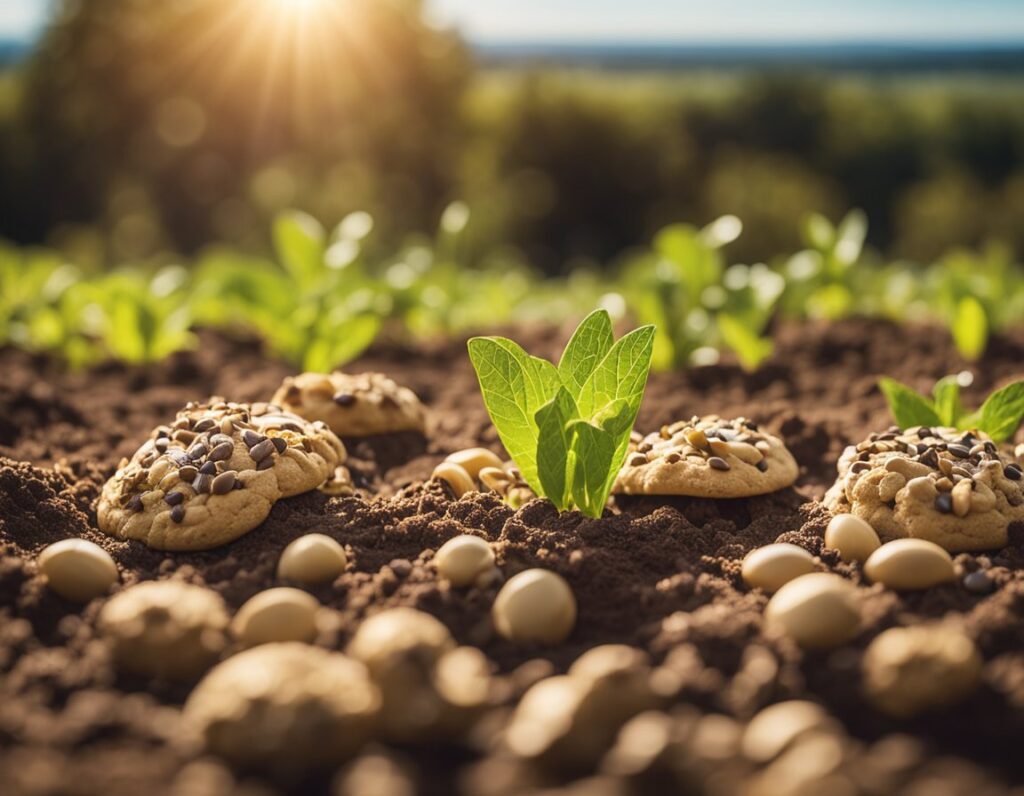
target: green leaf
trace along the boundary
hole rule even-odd
[[[744,370],[753,371],[757,369],[763,360],[770,356],[774,348],[773,343],[770,339],[763,338],[754,330],[738,318],[728,314],[723,313],[718,315],[717,319],[719,330],[725,343],[736,353]]]
[[[537,452],[538,427],[535,417],[538,410],[553,397],[561,385],[557,371],[551,364],[530,356],[511,340],[498,337],[477,337],[469,340],[468,346],[470,358],[476,372],[485,405],[505,448],[518,466],[525,480],[539,494],[545,493],[538,479],[536,460]]]
[[[609,490],[621,463],[616,464],[617,441],[614,435],[583,420],[572,425],[575,438],[573,449],[574,455],[574,469],[571,489],[573,501],[583,514],[588,516],[598,518],[602,515]]]
[[[964,296],[957,304],[951,330],[955,346],[961,355],[966,359],[973,361],[978,359],[985,351],[988,339],[988,321],[987,314],[982,304],[974,296]]]
[[[536,418],[539,433],[537,455],[538,477],[546,495],[560,511],[567,508],[569,499],[567,487],[569,476],[567,471],[569,456],[574,435],[569,424],[578,417],[577,408],[569,391],[563,385],[552,399],[537,411]]]
[[[327,373],[351,361],[361,354],[375,339],[381,327],[381,320],[377,315],[365,314],[345,318],[320,329],[317,337],[309,346],[304,355],[302,365],[304,370]]]
[[[957,427],[963,415],[963,408],[960,397],[960,386],[955,375],[945,377],[937,382],[933,388],[934,408],[942,426]]]
[[[879,387],[885,396],[894,419],[901,430],[916,426],[933,426],[942,424],[932,402],[919,394],[911,388],[891,378],[884,377],[879,380]]]
[[[835,240],[836,232],[831,222],[821,214],[813,213],[804,218],[802,233],[804,240],[810,247],[820,251],[826,251],[831,249]]]
[[[1024,379],[1004,387],[989,395],[979,411],[979,420],[978,427],[998,443],[1009,440],[1017,430],[1024,419]]]
[[[299,284],[305,286],[315,283],[318,275],[322,269],[325,249],[325,231],[318,221],[308,214],[297,211],[287,211],[277,216],[273,225],[273,237],[276,252],[283,266]]]
[[[599,309],[589,314],[580,324],[572,336],[564,351],[558,366],[559,375],[563,384],[574,398],[578,397],[587,378],[613,347],[614,338],[611,320],[607,310]]]

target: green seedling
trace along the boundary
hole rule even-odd
[[[351,215],[339,225],[330,241],[319,222],[305,214],[293,211],[278,216],[272,234],[279,265],[222,251],[209,254],[198,269],[194,305],[197,319],[218,327],[235,322],[254,328],[266,339],[272,351],[306,370],[327,372],[355,358],[373,342],[381,326],[381,294],[376,284],[365,274],[359,257],[361,237],[368,232],[367,223],[354,224]]]
[[[600,517],[617,474],[625,458],[631,433],[642,398],[651,362],[655,330],[653,326],[640,327],[615,342],[610,317],[606,310],[596,310],[585,318],[568,343],[557,366],[528,354],[513,341],[499,337],[474,337],[468,343],[469,354],[477,375],[485,405],[502,441],[527,483],[537,494],[549,499],[560,511],[576,508],[589,517]]]
[[[917,426],[943,426],[966,430],[980,430],[997,442],[1004,442],[1011,439],[1024,419],[1024,379],[1014,382],[990,394],[977,411],[969,412],[964,409],[960,394],[962,383],[967,380],[960,376],[947,376],[937,382],[930,397],[918,393],[906,385],[887,377],[880,378],[879,385],[889,405],[891,413],[901,429]]]

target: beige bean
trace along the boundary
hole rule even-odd
[[[708,445],[712,453],[717,456],[724,458],[732,454],[729,443],[723,440],[715,439],[708,439]]]
[[[41,573],[46,577],[48,587],[65,599],[79,603],[85,603],[105,593],[118,579],[118,570],[111,556],[98,545],[83,539],[69,538],[50,545],[41,552],[37,562]]]
[[[994,509],[996,505],[996,497],[991,488],[980,482],[975,482],[975,488],[971,500],[971,510],[980,513],[988,512]]]
[[[885,467],[887,471],[899,473],[908,480],[929,475],[933,470],[925,464],[900,456],[895,456],[886,460]]]
[[[774,593],[786,583],[798,577],[816,571],[813,557],[808,551],[794,544],[782,543],[775,543],[752,550],[743,560],[742,569],[742,577],[746,584],[752,588],[760,588]]]
[[[879,537],[868,522],[852,514],[837,514],[829,523],[826,529],[824,539],[826,547],[834,549],[838,551],[842,560],[846,562],[857,561],[865,561],[881,544]]]
[[[481,469],[478,475],[482,485],[493,491],[499,492],[512,481],[511,477],[505,469],[497,467],[486,467]]]
[[[556,644],[567,639],[575,624],[577,609],[575,597],[569,585],[560,575],[545,569],[529,569],[515,575],[507,581],[498,594],[492,608],[492,617],[497,632],[506,639],[518,642],[539,642],[547,644]]]
[[[278,563],[277,578],[293,580],[306,584],[314,584],[332,581],[342,573],[347,565],[347,557],[343,547],[334,539],[324,534],[315,533],[302,536],[292,541],[283,551]]]
[[[906,480],[904,476],[896,472],[888,472],[882,477],[878,487],[880,500],[887,503],[894,500],[897,494],[906,484]]]
[[[298,589],[283,587],[276,587],[258,593],[240,607],[231,624],[232,634],[246,647],[272,642],[294,641],[311,642],[317,635],[317,615],[321,604],[312,595]]]
[[[933,709],[951,706],[968,697],[978,686],[982,670],[982,659],[973,641],[959,630],[948,626],[933,624],[892,628],[883,632],[870,643],[863,657],[864,683],[866,694],[877,709],[896,718],[909,718]]]
[[[450,454],[444,461],[461,466],[471,478],[477,479],[482,469],[490,467],[502,468],[503,464],[502,459],[487,448],[478,447],[463,450]]]
[[[490,545],[483,539],[474,535],[465,534],[453,538],[444,543],[436,553],[434,561],[440,575],[456,587],[466,587],[495,567],[495,555]]]
[[[907,538],[895,540],[883,545],[868,558],[864,566],[864,573],[871,580],[894,590],[921,590],[955,580],[955,573],[952,560],[948,552],[935,543],[922,539]]]
[[[431,477],[435,479],[440,479],[447,482],[457,497],[461,497],[466,493],[477,490],[473,480],[464,468],[460,465],[446,461],[439,464],[434,470]]]
[[[800,736],[810,731],[832,728],[836,724],[821,706],[813,702],[802,700],[789,700],[772,705],[763,709],[750,720],[743,734],[741,748],[745,757],[757,763],[765,763],[775,758]]]
[[[786,584],[771,598],[764,612],[767,624],[781,629],[795,640],[801,647],[815,649],[835,647],[851,639],[857,632],[860,622],[860,612],[854,596],[855,588],[840,576],[828,573],[814,573],[801,576]]]

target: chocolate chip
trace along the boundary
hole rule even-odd
[[[208,461],[198,468],[198,474],[212,475],[216,474],[216,463],[214,462]]]
[[[934,468],[938,468],[938,456],[935,447],[931,446],[918,457],[918,461],[930,467]]]
[[[1006,464],[1003,470],[1004,476],[1008,479],[1014,481],[1020,481],[1024,475],[1024,470],[1022,470],[1021,466],[1015,463]]]
[[[276,450],[278,454],[283,454],[288,446],[288,442],[283,438],[279,437],[271,438]]]
[[[757,469],[761,472],[766,472],[768,468],[768,464],[766,459],[761,459],[755,465]]]
[[[731,469],[731,466],[723,459],[716,456],[712,456],[707,460],[710,467],[717,470],[723,471],[727,471]]]
[[[194,431],[201,433],[210,430],[216,426],[218,422],[211,418],[207,417],[197,422],[194,427]]]
[[[250,448],[254,447],[264,440],[264,436],[252,430],[247,429],[242,432],[242,438],[245,444]]]
[[[196,492],[201,494],[209,492],[213,481],[213,476],[205,473],[200,473],[194,480],[192,486]]]
[[[170,512],[170,517],[173,522],[180,524],[183,520],[185,516],[185,509],[183,505],[175,505]]]
[[[142,496],[136,495],[131,497],[126,504],[127,509],[134,512],[141,512],[144,508],[141,497]]]
[[[207,455],[208,449],[205,444],[198,442],[188,449],[188,456],[194,461],[201,459]]]
[[[952,513],[953,506],[951,493],[945,492],[938,495],[935,499],[935,508],[940,512],[946,514]]]
[[[269,439],[264,439],[251,448],[249,453],[253,460],[257,462],[261,462],[274,453],[276,448],[273,442]]]
[[[183,503],[185,496],[183,493],[177,491],[168,493],[164,497],[164,502],[171,506],[177,506]]]
[[[646,455],[639,453],[635,453],[629,458],[628,465],[634,467],[642,466],[648,463]]]
[[[265,470],[270,468],[274,466],[274,458],[269,456],[258,462],[255,469],[259,471]]]
[[[223,495],[233,490],[237,480],[235,472],[229,470],[215,477],[211,485],[211,492],[216,495]]]
[[[674,451],[665,456],[665,462],[672,464],[679,462],[681,459],[680,453],[674,452]]]
[[[353,394],[344,392],[339,392],[334,395],[332,400],[338,405],[342,407],[349,407],[355,404],[356,398]]]

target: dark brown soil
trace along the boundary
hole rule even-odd
[[[272,583],[278,554],[291,539],[313,531],[330,534],[347,547],[353,565],[336,582],[312,591],[340,620],[316,642],[331,648],[343,647],[362,617],[385,606],[410,605],[442,618],[459,641],[481,647],[514,682],[565,668],[583,651],[600,643],[623,642],[647,649],[656,660],[685,661],[683,702],[745,720],[770,703],[796,697],[818,700],[835,712],[851,735],[878,749],[901,733],[916,738],[919,779],[908,774],[900,787],[928,787],[938,764],[947,790],[918,792],[1003,792],[1003,785],[1024,783],[1024,765],[1017,750],[1024,728],[1024,527],[1015,527],[1008,548],[986,556],[958,556],[963,573],[984,567],[995,582],[991,594],[972,594],[959,583],[901,597],[874,585],[862,590],[867,627],[852,645],[829,654],[808,655],[762,629],[763,595],[746,590],[737,576],[739,559],[751,548],[780,539],[820,553],[828,515],[817,501],[832,480],[842,446],[890,423],[875,380],[886,373],[920,388],[964,367],[941,332],[860,322],[781,327],[776,356],[752,376],[729,364],[652,376],[637,428],[643,432],[694,413],[746,414],[784,436],[803,468],[797,487],[768,497],[736,501],[634,500],[599,521],[558,513],[542,500],[515,511],[485,494],[453,500],[438,483],[421,484],[441,457],[452,450],[482,444],[499,449],[461,343],[420,349],[380,348],[351,368],[382,370],[415,390],[432,411],[428,438],[372,439],[348,445],[361,496],[331,499],[315,492],[278,503],[262,526],[230,546],[200,554],[168,554],[112,540],[96,531],[91,504],[120,459],[187,401],[218,393],[234,400],[266,399],[290,368],[264,357],[255,345],[204,334],[200,349],[145,369],[113,365],[70,375],[51,362],[7,349],[0,355],[0,517],[0,794],[73,794],[279,792],[286,786],[237,774],[177,742],[178,710],[190,687],[122,678],[112,666],[93,628],[102,599],[82,608],[58,599],[35,575],[34,555],[49,543],[68,536],[85,536],[109,549],[124,574],[122,584],[174,575],[219,591],[233,608]],[[970,702],[907,724],[888,720],[866,706],[860,693],[859,660],[866,644],[883,629],[942,617],[957,613],[986,659],[985,683]],[[437,580],[427,563],[441,542],[469,531],[493,540],[504,577],[538,565],[563,573],[577,594],[580,618],[569,642],[552,649],[515,647],[495,637],[488,615],[497,588],[454,590]],[[401,751],[423,793],[454,793],[478,750],[453,749]],[[1023,332],[995,339],[967,394],[968,404],[1011,377],[1024,375]],[[550,356],[563,344],[566,330],[515,334],[534,352]],[[827,552],[824,563],[859,582],[859,573]],[[328,792],[328,778],[304,783],[309,792]]]

